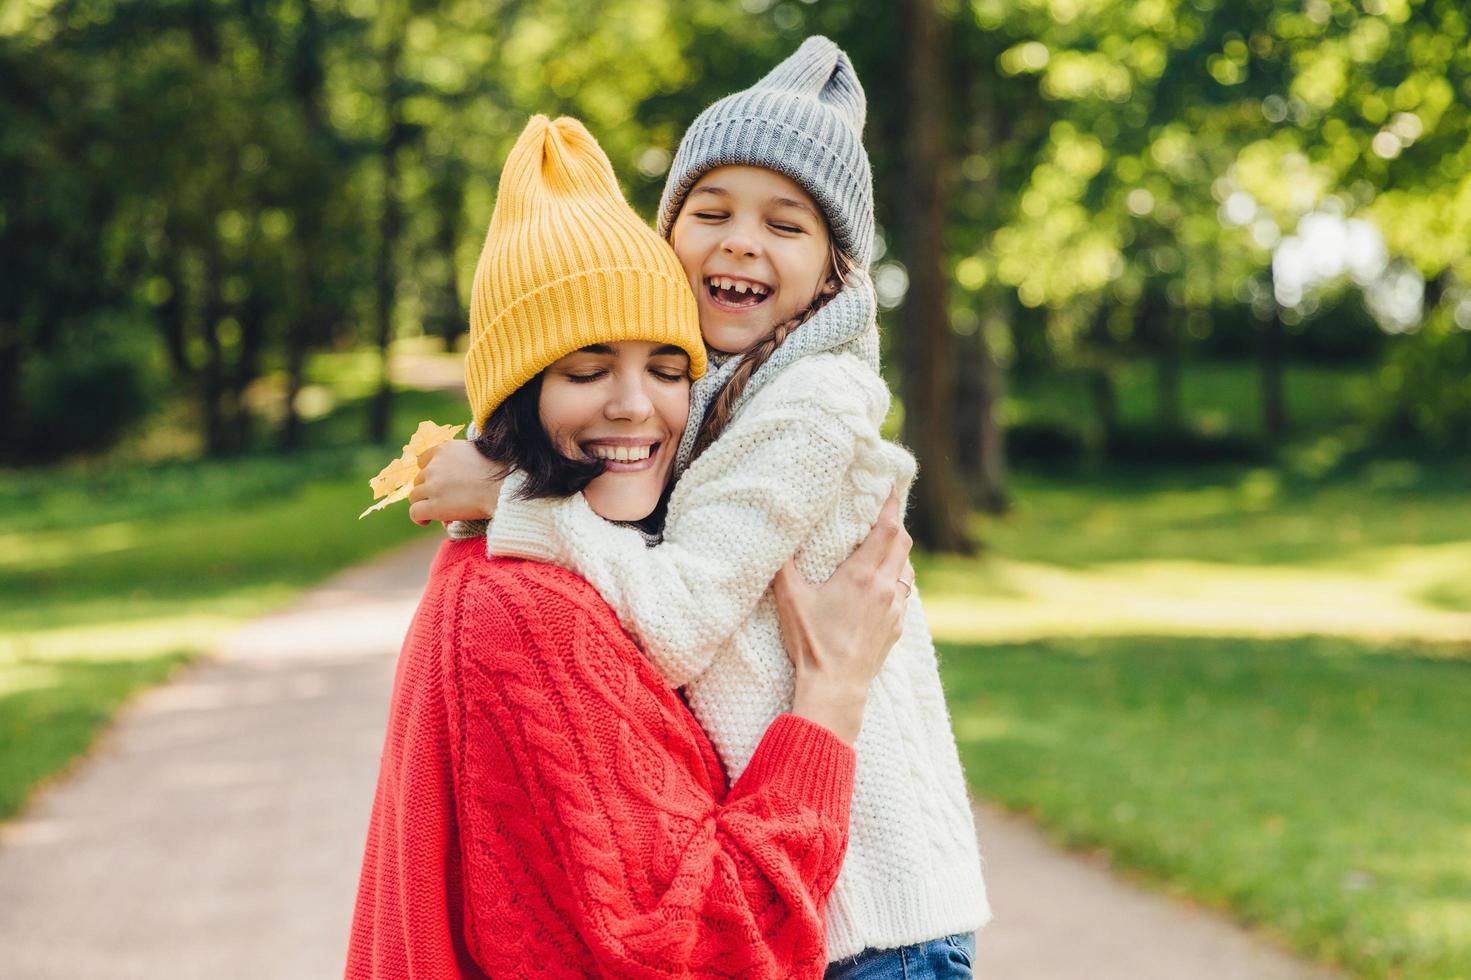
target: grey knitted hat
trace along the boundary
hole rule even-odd
[[[839,247],[865,269],[871,260],[874,229],[872,181],[869,160],[861,142],[866,108],[865,95],[847,55],[825,36],[811,36],[796,51],[751,88],[720,99],[701,113],[683,136],[670,170],[659,209],[658,229],[666,238],[690,190],[707,171],[726,165],[760,166],[783,173],[805,189],[823,210]]]

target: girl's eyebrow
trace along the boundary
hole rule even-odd
[[[676,355],[688,358],[688,352],[676,345],[667,344],[658,348],[652,352],[651,356],[661,356]]]
[[[800,201],[794,199],[782,197],[776,197],[771,199],[771,203],[781,206],[796,208],[805,212],[814,218],[818,217],[817,213],[808,205]]]
[[[777,196],[769,199],[768,204],[799,209],[815,219],[820,217],[812,207],[801,201],[786,197]],[[729,191],[721,187],[715,186],[700,186],[690,192],[690,197],[700,194],[708,194],[725,198],[732,196]]]

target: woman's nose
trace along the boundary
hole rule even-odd
[[[605,405],[604,413],[607,418],[615,420],[641,421],[653,414],[653,402],[642,378],[631,378],[626,380],[620,379],[616,385],[611,397]]]

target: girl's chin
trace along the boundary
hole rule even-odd
[[[725,354],[741,354],[757,344],[772,331],[768,325],[750,323],[726,324],[715,321],[713,319],[701,322],[702,333],[706,343],[710,348]]]

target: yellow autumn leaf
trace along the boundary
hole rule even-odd
[[[409,443],[404,446],[400,457],[392,461],[368,482],[375,498],[385,497],[359,515],[360,519],[397,501],[404,499],[411,493],[414,482],[420,471],[419,457],[426,451],[452,439],[464,429],[463,425],[440,425],[427,420],[420,423]]]
[[[383,499],[373,505],[359,515],[359,520],[371,513],[381,510],[391,504],[408,497],[412,490],[413,484],[409,482],[400,486]]]
[[[440,425],[427,420],[420,422],[413,436],[404,448],[405,456],[412,456],[416,458],[428,449],[435,447],[455,437],[466,426],[462,425]]]
[[[391,462],[376,476],[370,480],[370,486],[376,499],[407,483],[411,484],[418,471],[417,460],[411,457],[402,457]]]

